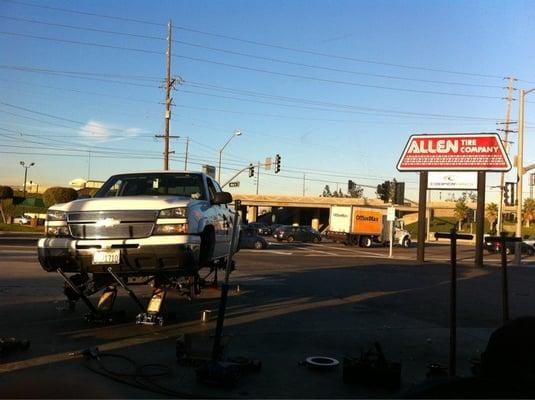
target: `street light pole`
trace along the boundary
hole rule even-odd
[[[239,136],[241,135],[241,131],[239,130],[235,130],[232,135],[223,146],[219,151],[218,173],[218,177],[217,181],[220,182],[221,168],[222,153],[225,148],[235,136]]]
[[[26,190],[27,174],[28,170],[30,167],[35,165],[35,163],[33,162],[27,165],[24,161],[20,161],[20,165],[25,169],[23,187],[23,198],[25,198]]]
[[[518,141],[517,164],[516,162],[518,180],[517,185],[517,204],[516,211],[517,215],[516,232],[516,237],[521,237],[522,233],[522,204],[523,178],[524,170],[523,163],[524,129],[524,100],[526,95],[535,90],[535,88],[527,90],[521,89],[519,99]]]

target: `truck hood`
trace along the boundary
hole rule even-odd
[[[132,197],[94,198],[76,200],[68,203],[57,204],[49,208],[51,209],[68,212],[91,211],[133,210],[158,210],[179,207],[185,207],[194,202],[198,202],[200,200],[193,200],[187,197],[169,196],[130,196]]]

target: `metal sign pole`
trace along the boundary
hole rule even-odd
[[[423,264],[425,260],[425,248],[426,226],[426,195],[428,183],[428,171],[420,171],[419,190],[418,218],[417,253],[417,261],[419,264]]]
[[[390,232],[389,251],[389,258],[393,258],[393,242],[394,238],[393,227],[393,222],[395,221],[390,220]]]
[[[456,281],[457,277],[456,266],[456,256],[457,258],[456,250],[457,242],[456,244],[457,236],[456,229],[452,228],[450,231],[451,238],[450,247],[451,269],[450,288],[450,340],[449,363],[449,368],[448,373],[450,377],[454,377],[456,374],[456,319]]]
[[[500,232],[501,253],[502,275],[502,307],[503,325],[509,320],[509,312],[508,289],[508,284],[507,263],[506,242],[506,238],[507,234],[504,232]]]
[[[483,249],[484,227],[484,218],[485,206],[485,195],[486,171],[479,171],[478,174],[477,205],[476,214],[476,232],[475,255],[475,259],[474,263],[476,268],[483,268]]]
[[[456,374],[456,323],[457,317],[456,308],[456,289],[457,273],[456,269],[457,265],[457,254],[456,249],[457,243],[457,239],[464,239],[471,240],[474,235],[462,234],[458,234],[455,227],[450,230],[450,233],[435,233],[435,238],[445,238],[450,239],[450,254],[451,264],[450,287],[450,300],[449,319],[450,337],[449,360],[448,375],[453,378]]]

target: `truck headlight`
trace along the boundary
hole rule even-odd
[[[48,210],[47,215],[47,221],[66,221],[66,213],[65,211],[53,210]]]
[[[179,208],[173,208],[161,210],[159,214],[159,218],[186,218],[187,216],[187,208],[183,207]]]
[[[189,230],[189,225],[186,223],[180,223],[176,224],[160,224],[156,225],[155,229],[153,234],[158,235],[166,235],[183,234],[187,234]]]
[[[46,236],[61,237],[63,237],[70,236],[70,232],[68,227],[66,226],[48,226],[46,230]]]

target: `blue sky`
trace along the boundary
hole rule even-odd
[[[517,89],[535,87],[535,73],[533,69],[535,4],[528,1],[257,1],[76,1],[0,1],[0,184],[22,184],[23,171],[18,161],[34,161],[29,178],[44,185],[64,185],[74,178],[87,177],[90,158],[90,178],[103,180],[113,173],[141,169],[160,169],[163,144],[151,136],[163,133],[163,91],[160,87],[165,73],[166,22],[174,20],[172,72],[184,81],[173,94],[175,104],[170,134],[182,137],[172,142],[174,170],[184,168],[185,137],[190,137],[190,169],[199,169],[202,164],[217,165],[218,150],[237,128],[243,132],[224,149],[222,182],[247,164],[280,154],[282,158],[281,174],[261,172],[259,193],[302,194],[304,173],[306,194],[318,195],[326,184],[346,188],[348,178],[371,187],[391,177],[407,182],[407,197],[416,198],[417,175],[395,171],[396,162],[410,133],[493,132],[505,115],[506,76],[515,75]],[[526,103],[526,165],[535,162],[533,132],[535,103]],[[238,192],[255,193],[254,180],[242,173]],[[487,179],[489,186],[497,183],[496,173]],[[515,101],[511,118],[516,121],[518,109]],[[373,189],[365,189],[366,196],[373,196]],[[126,20],[105,18],[101,15],[120,17]],[[143,20],[150,23],[133,22],[125,19]],[[72,14],[55,8],[78,11]],[[308,51],[292,51],[281,47]]]

